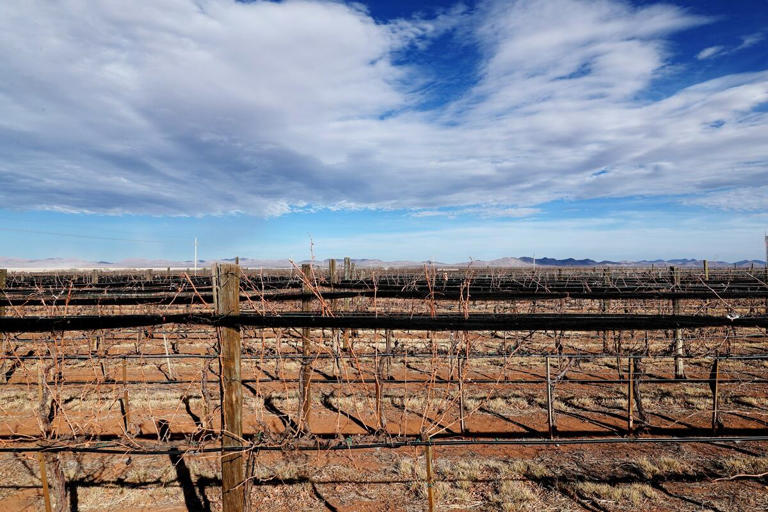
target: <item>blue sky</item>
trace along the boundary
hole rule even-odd
[[[234,2],[227,0],[139,1],[127,10],[123,1],[10,1],[0,8],[0,258],[74,258],[115,261],[125,258],[191,259],[193,237],[200,238],[200,257],[307,258],[312,240],[315,256],[457,261],[528,255],[606,259],[697,257],[732,261],[765,256],[762,241],[768,216],[768,0],[687,2],[546,0],[451,2]]]

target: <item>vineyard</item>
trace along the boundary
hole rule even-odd
[[[3,348],[0,370],[0,510],[347,510],[753,510],[768,509],[768,271],[764,269],[654,268],[437,269],[358,269],[346,258],[343,267],[306,265],[287,270],[255,270],[224,263],[196,273],[171,271],[0,274],[0,326]]]

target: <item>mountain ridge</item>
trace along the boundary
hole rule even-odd
[[[498,268],[545,267],[639,267],[664,266],[699,267],[703,265],[703,260],[689,258],[628,260],[621,261],[566,258],[561,259],[546,257],[535,259],[527,257],[505,257],[488,260],[473,260],[451,263],[426,260],[399,260],[389,261],[373,258],[353,258],[352,261],[357,268],[395,268],[420,267],[426,264],[433,264],[438,267],[463,268],[470,266],[475,268],[494,267]],[[194,267],[193,260],[148,259],[132,258],[112,262],[104,260],[92,261],[70,258],[57,258],[29,259],[0,257],[0,268],[6,268],[10,270],[36,270],[121,269],[165,269],[169,267],[175,269],[190,269]],[[247,268],[261,268],[280,269],[291,268],[292,264],[289,259],[266,259],[240,258],[240,265]],[[736,267],[765,266],[764,260],[745,259],[734,262],[709,261],[710,267]],[[223,258],[212,260],[198,260],[198,269],[209,267],[214,262],[234,262],[235,258]],[[315,265],[327,267],[329,259],[314,260]],[[310,260],[294,261],[296,266],[313,262]],[[341,266],[344,258],[337,258],[337,266]]]

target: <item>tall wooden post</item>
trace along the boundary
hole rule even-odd
[[[123,415],[124,425],[126,433],[130,433],[130,420],[129,397],[127,378],[127,364],[126,357],[122,357],[122,369],[123,391]]]
[[[375,343],[375,338],[374,341],[374,347],[376,359],[375,364],[376,371],[375,374],[375,408],[377,429],[380,431],[384,431],[386,424],[383,414],[382,399],[382,390],[384,374],[384,359],[379,357],[378,352],[378,347]]]
[[[634,392],[633,387],[634,383],[633,368],[634,368],[632,359],[630,356],[627,361],[628,362],[627,369],[628,373],[627,380],[627,429],[630,436],[633,432],[633,398]]]
[[[465,413],[464,383],[464,371],[463,364],[466,359],[464,357],[463,351],[459,351],[457,370],[459,394],[459,409],[460,429],[462,434],[466,434]]]
[[[352,276],[352,266],[350,257],[345,257],[343,265],[344,278],[345,282],[351,280]],[[350,331],[347,327],[343,331],[343,347],[344,351],[350,351]],[[350,309],[350,300],[348,297],[344,302],[344,310],[348,313]]]
[[[335,376],[341,373],[340,357],[340,353],[338,335],[338,329],[331,329],[331,339],[332,351],[335,359],[333,363],[333,375]],[[336,259],[332,257],[329,261],[329,284],[332,292],[334,290],[335,286],[339,282],[339,278],[336,267]],[[337,308],[337,299],[331,299],[331,309],[334,313]]]
[[[674,343],[675,357],[674,362],[676,379],[685,379],[683,352],[683,348],[682,330],[679,328],[674,328]],[[669,267],[672,273],[674,290],[679,290],[680,282],[681,282],[679,269],[673,267]],[[673,313],[675,316],[680,315],[680,304],[679,299],[672,299]]]
[[[609,352],[608,343],[608,333],[604,330],[602,333],[602,341],[603,353],[606,354]],[[610,306],[610,299],[602,299],[602,313],[606,314],[609,310]]]
[[[550,364],[550,356],[545,356],[546,368],[546,393],[547,403],[548,425],[550,439],[554,439],[555,432],[554,413],[553,411],[552,394],[551,369]]]
[[[38,455],[38,460],[40,471],[40,476],[42,485],[44,502],[45,512],[52,512],[52,508],[50,494],[49,485],[47,475],[45,458],[44,453],[40,451],[37,455]]]
[[[7,279],[7,269],[0,269],[0,290],[2,290],[6,287]],[[4,316],[4,306],[0,305],[0,316]]]
[[[0,355],[4,358],[0,362],[0,383],[6,383],[6,357],[8,353],[7,340],[7,335],[3,332],[0,336],[2,339],[2,352]],[[6,287],[7,277],[7,269],[0,269],[0,292]],[[5,312],[4,306],[0,306],[0,317],[4,316]]]
[[[712,427],[713,433],[720,429],[721,424],[719,416],[719,359],[717,356],[714,360],[710,376],[710,384],[713,395]]]
[[[428,512],[434,512],[434,479],[433,474],[432,451],[432,446],[429,440],[425,446],[426,469],[427,483],[428,507]]]
[[[218,327],[220,345],[222,409],[222,491],[224,512],[242,512],[244,505],[244,466],[243,453],[239,451],[224,451],[242,446],[242,399],[241,372],[241,336],[239,327]],[[230,264],[213,264],[213,282],[215,314],[221,316],[239,316],[240,269],[238,265]]]
[[[603,353],[608,353],[608,338],[607,331],[602,331],[602,337]],[[611,285],[610,271],[606,268],[604,271],[604,286],[606,289]],[[602,313],[607,314],[610,309],[610,299],[602,299]]]
[[[299,417],[298,426],[300,431],[304,433],[311,432],[310,420],[311,400],[311,363],[309,359],[311,352],[310,329],[305,327],[301,329],[302,339],[302,354],[303,356],[300,373],[299,406]],[[308,282],[311,278],[312,268],[310,264],[302,264],[301,270]],[[302,298],[302,312],[310,312],[310,299]],[[306,282],[303,282],[302,289],[302,294],[307,294],[311,293],[310,288]]]
[[[707,281],[709,280],[709,265],[707,260],[703,260],[704,280]]]

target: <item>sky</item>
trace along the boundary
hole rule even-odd
[[[732,261],[764,257],[763,235],[768,227],[768,0],[667,2],[611,0],[329,1],[136,0],[128,4],[121,0],[5,0],[0,11],[0,258],[58,258],[112,261],[131,258],[191,260],[196,236],[201,259],[339,257],[455,261],[518,256],[628,260],[685,257]]]

